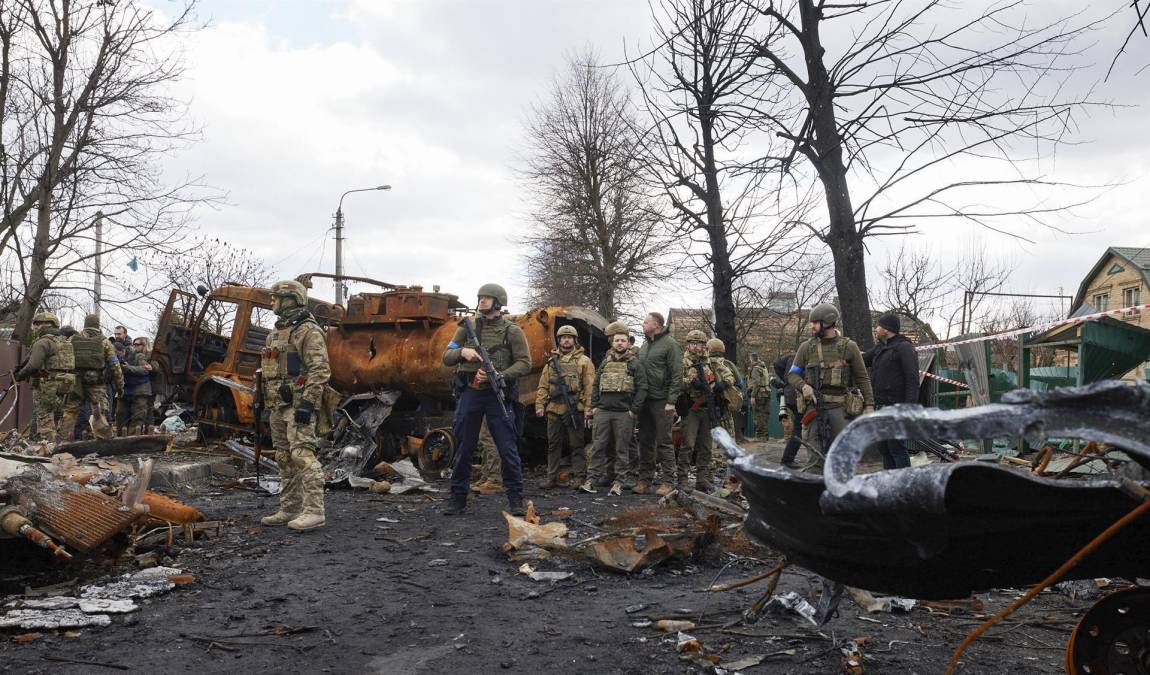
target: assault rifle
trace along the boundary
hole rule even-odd
[[[701,387],[704,391],[704,397],[710,423],[712,428],[719,425],[722,414],[719,408],[715,394],[717,388],[707,381],[704,367],[702,362],[697,361],[692,365],[696,371],[699,382]]]
[[[261,424],[266,405],[264,393],[262,368],[256,370],[254,376],[252,406],[254,417],[254,451],[256,487],[259,488],[260,470],[260,464],[262,444]]]
[[[551,365],[553,373],[550,383],[558,386],[567,409],[567,415],[573,429],[577,433],[582,430],[582,425],[572,398],[570,390],[560,368],[558,357],[555,353],[551,355]]]
[[[808,366],[807,371],[810,375],[810,384],[815,393],[815,406],[805,413],[802,419],[802,425],[807,426],[812,423],[816,424],[815,435],[820,447],[820,452],[824,457],[829,448],[832,438],[832,430],[829,416],[826,412],[822,387],[821,368],[817,366]]]
[[[514,419],[512,409],[512,402],[508,400],[507,382],[505,378],[495,369],[488,350],[482,345],[471,321],[470,317],[464,317],[461,322],[468,339],[472,344],[475,350],[480,356],[482,367],[487,377],[487,381],[496,395],[505,418],[509,423],[514,424]]]

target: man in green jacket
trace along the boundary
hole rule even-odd
[[[37,432],[39,439],[51,442],[58,442],[56,415],[63,412],[65,401],[74,384],[74,356],[71,343],[59,334],[59,321],[52,312],[43,311],[33,316],[32,327],[36,330],[37,338],[32,345],[27,361],[23,367],[12,376],[15,381],[32,378],[33,409],[37,422]]]
[[[79,410],[86,401],[89,405],[93,423],[92,430],[94,434],[107,437],[111,435],[110,421],[113,416],[108,399],[108,375],[115,391],[122,394],[125,385],[123,372],[114,347],[109,339],[101,333],[99,314],[88,314],[84,321],[84,329],[71,338],[75,358],[76,382],[66,403],[61,423],[61,429],[64,435],[72,434]]]
[[[631,490],[641,495],[650,492],[658,470],[657,494],[664,495],[672,490],[676,472],[671,430],[675,408],[674,404],[679,396],[683,381],[682,351],[679,345],[668,333],[663,316],[655,311],[644,317],[643,326],[645,341],[639,352],[639,359],[645,369],[647,396],[639,413],[638,423],[639,435],[639,458],[638,481]]]

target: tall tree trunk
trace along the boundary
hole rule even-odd
[[[724,220],[724,213],[718,176],[711,110],[705,106],[700,106],[701,129],[704,154],[703,164],[706,198],[708,237],[711,249],[712,285],[715,335],[724,343],[726,356],[734,361],[737,350],[736,309],[733,297],[733,274]]]
[[[28,269],[27,287],[16,316],[13,339],[21,340],[29,333],[34,315],[39,307],[44,294],[48,286],[46,274],[49,240],[51,232],[51,212],[52,190],[41,187],[40,200],[37,211],[36,233]]]
[[[832,93],[833,87],[823,61],[825,51],[821,44],[819,25],[822,11],[810,0],[800,0],[800,13],[805,41],[803,45],[808,77],[807,99],[810,107],[815,148],[805,150],[813,165],[817,168],[827,204],[829,227],[825,240],[833,256],[840,311],[842,331],[866,349],[872,347],[871,318],[867,288],[863,239],[856,227],[842,148],[842,139],[838,129]]]

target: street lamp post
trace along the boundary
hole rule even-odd
[[[342,242],[344,238],[342,234],[344,222],[342,207],[343,199],[349,194],[357,192],[374,191],[386,191],[391,189],[391,185],[384,184],[375,187],[349,190],[341,195],[335,216],[335,304],[343,306],[345,290],[343,282]]]

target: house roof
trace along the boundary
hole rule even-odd
[[[1074,300],[1071,310],[1072,317],[1086,300],[1086,293],[1092,280],[1096,277],[1104,264],[1113,256],[1120,258],[1128,265],[1137,269],[1141,274],[1145,283],[1150,287],[1150,248],[1128,247],[1109,247],[1083,279]]]

